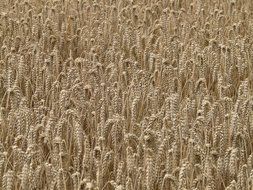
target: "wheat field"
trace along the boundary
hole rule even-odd
[[[0,172],[0,190],[6,190],[241,190],[253,190],[253,0],[0,0]]]

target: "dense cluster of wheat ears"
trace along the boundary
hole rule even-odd
[[[7,190],[240,190],[253,190],[253,0],[0,0],[0,190]]]

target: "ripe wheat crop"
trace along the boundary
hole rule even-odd
[[[240,190],[253,190],[253,0],[0,0],[0,190],[7,190]]]

